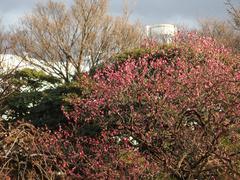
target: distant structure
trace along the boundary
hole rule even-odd
[[[1,62],[0,66],[4,72],[7,71],[11,70],[15,68],[19,69],[30,68],[37,68],[35,67],[34,67],[29,63],[23,60],[24,59],[20,57],[12,54],[0,54],[0,64]]]
[[[37,70],[41,70],[40,66],[41,67],[45,67],[43,68],[47,70],[53,75],[58,76],[53,72],[51,72],[51,68],[47,67],[40,63],[38,59],[30,58],[27,57],[23,58],[19,56],[11,54],[0,54],[0,71],[5,72],[6,72],[10,71],[14,69],[17,70],[21,70],[25,68],[28,68]],[[88,72],[90,68],[90,63],[89,65],[90,60],[89,59],[90,57],[86,56],[88,57],[85,57],[81,67],[82,72]],[[76,74],[75,73],[75,69],[70,63],[69,68],[69,73],[72,75]],[[59,68],[60,66],[61,68],[61,64],[60,64],[55,65]],[[25,60],[28,59],[28,61]],[[62,67],[63,69],[65,68],[63,67]],[[32,62],[34,63],[31,63]]]
[[[146,33],[147,37],[155,40],[160,42],[161,43],[166,43],[168,44],[172,42],[173,35],[174,36],[177,32],[177,27],[175,25],[169,24],[155,24],[153,25],[147,25],[146,28]]]

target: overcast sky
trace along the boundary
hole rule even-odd
[[[227,19],[228,17],[225,4],[224,5],[225,0],[137,0],[137,2],[133,9],[134,9],[131,17],[131,21],[140,20],[144,24],[167,23],[186,25],[190,27],[196,27],[198,19],[211,18]],[[2,19],[3,24],[8,26],[17,22],[17,19],[27,13],[29,13],[34,6],[36,2],[41,1],[39,0],[0,0],[0,16]],[[121,13],[122,4],[122,0],[110,0],[109,12],[113,15],[117,15]],[[240,5],[240,0],[232,0],[233,3]],[[74,0],[60,0],[69,4]],[[42,3],[47,0],[41,0]]]

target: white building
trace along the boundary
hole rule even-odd
[[[14,69],[19,70],[26,68],[29,68],[37,70],[41,70],[40,66],[41,67],[45,67],[43,68],[46,69],[49,74],[57,76],[51,69],[43,64],[38,60],[33,58],[29,59],[27,58],[29,57],[24,57],[29,60],[27,61],[23,58],[19,56],[11,54],[0,54],[0,70],[4,72],[10,71]],[[90,62],[89,57],[86,57],[83,62],[81,68],[82,72],[88,72],[90,68],[90,64],[88,63]],[[74,75],[76,70],[73,65],[70,64],[69,67],[69,73],[72,75]],[[59,63],[60,64],[56,63],[55,62],[56,68],[57,68],[62,71],[66,68]],[[32,65],[35,64],[37,65]],[[30,63],[31,62],[33,63]]]
[[[172,39],[177,32],[177,27],[175,25],[169,24],[156,24],[152,25],[147,25],[146,28],[146,33],[147,37],[160,42],[165,43],[169,43],[173,40]]]
[[[14,69],[14,68],[19,69],[27,68],[31,67],[33,68],[31,64],[23,60],[24,59],[20,57],[12,54],[0,54],[0,64],[1,62],[0,66],[4,72],[5,71],[6,71]]]

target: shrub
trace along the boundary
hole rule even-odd
[[[64,173],[61,168],[57,163],[57,157],[53,154],[49,154],[42,148],[43,144],[40,143],[39,139],[49,138],[49,132],[37,129],[31,124],[26,122],[20,121],[13,123],[5,123],[2,121],[0,121],[0,158],[0,176],[4,179],[53,179],[61,177]]]
[[[22,70],[17,71],[11,79],[12,85],[19,88],[13,93],[5,100],[4,104],[6,107],[1,113],[6,115],[8,121],[15,121],[21,119],[31,121],[34,125],[39,126],[44,126],[46,125],[50,128],[57,128],[59,123],[66,123],[66,119],[60,108],[63,104],[68,105],[67,99],[70,97],[80,96],[84,96],[84,93],[89,93],[90,91],[91,81],[87,82],[87,78],[82,76],[82,79],[68,83],[62,84],[59,79],[58,79],[53,76],[48,75],[41,71],[39,71],[27,68]]]

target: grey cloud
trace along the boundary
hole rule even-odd
[[[163,23],[189,24],[191,26],[197,26],[197,19],[212,18],[218,18],[224,20],[228,18],[227,10],[226,9],[225,0],[138,0],[133,15],[133,19],[140,19],[144,24]],[[113,0],[111,2],[111,11],[120,13],[121,10],[119,1]],[[233,4],[239,2],[239,0],[232,0]]]
[[[48,1],[46,0],[0,0],[0,16],[2,20],[2,23],[7,26],[17,23],[17,22],[21,17],[30,12],[31,12],[37,3],[44,3]],[[69,3],[73,0],[54,0],[56,1],[60,1]]]
[[[168,23],[187,24],[191,26],[196,26],[197,22],[197,19],[206,18],[217,18],[224,19],[228,18],[228,16],[224,2],[226,0],[137,0],[137,3],[134,9],[131,19],[133,21],[137,19],[143,22],[143,24],[164,23]],[[42,2],[48,0],[0,0],[0,15],[3,19],[3,23],[7,25],[14,23],[18,20],[17,19],[26,13],[31,11],[34,6],[37,2]],[[110,13],[114,15],[119,15],[122,10],[122,4],[123,0],[110,0],[110,4],[109,9]],[[69,4],[74,0],[60,0]],[[235,3],[239,2],[239,0],[231,0]],[[135,0],[129,0],[130,2]],[[55,1],[61,1],[57,0]]]
[[[28,10],[32,7],[33,7],[36,2],[38,2],[38,0],[8,0],[4,1],[6,0],[1,0],[0,3],[0,10],[1,14],[5,13],[9,13],[9,12],[18,10],[21,11]]]

